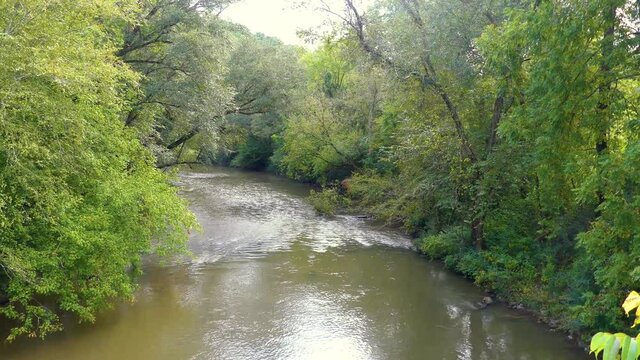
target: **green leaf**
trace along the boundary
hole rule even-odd
[[[621,360],[636,360],[638,357],[638,351],[637,340],[635,339],[629,338],[630,340],[628,344],[624,350],[623,351],[622,355]]]
[[[603,360],[616,360],[617,355],[620,349],[620,343],[619,339],[615,336],[609,336],[605,344],[603,356]]]
[[[595,353],[596,357],[598,356],[600,352],[604,349],[605,345],[611,334],[602,332],[599,332],[592,337],[590,345],[590,353]]]
[[[616,335],[621,344],[622,353],[621,354],[621,359],[626,359],[628,355],[630,345],[632,340],[630,336],[626,335],[627,334],[618,333]]]

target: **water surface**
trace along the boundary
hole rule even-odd
[[[304,200],[309,188],[274,176],[223,169],[201,170],[182,174],[183,194],[189,200],[203,227],[203,232],[193,236],[191,246],[194,258],[163,266],[153,261],[146,265],[135,304],[122,304],[100,316],[95,325],[68,324],[65,331],[43,341],[25,340],[0,347],[0,359],[26,360],[201,359],[458,359],[587,359],[586,355],[577,349],[560,334],[550,332],[527,316],[497,304],[478,311],[473,305],[485,295],[466,280],[411,252],[411,241],[401,234],[353,217],[339,216],[332,219],[318,216]]]

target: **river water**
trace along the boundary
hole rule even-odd
[[[226,169],[200,169],[182,174],[183,192],[203,227],[202,233],[194,234],[191,243],[193,258],[164,265],[151,261],[146,265],[135,303],[121,305],[100,315],[95,324],[68,324],[65,331],[52,336],[45,341],[25,340],[0,346],[0,359],[25,360],[50,360],[311,359],[487,359],[587,359],[586,355],[566,340],[562,334],[550,332],[527,316],[497,304],[478,311],[474,305],[485,295],[474,285],[411,251],[411,240],[399,233],[350,216],[320,217],[304,200],[309,188],[268,174],[243,172]]]

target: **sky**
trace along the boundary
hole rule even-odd
[[[313,9],[321,5],[321,0],[306,1],[311,4],[305,9],[294,6],[301,0],[243,0],[230,6],[221,14],[222,18],[244,25],[254,32],[260,32],[273,37],[277,37],[287,44],[313,47],[296,36],[296,30],[321,27],[328,14]],[[324,0],[333,9],[338,10],[342,9],[342,0]]]

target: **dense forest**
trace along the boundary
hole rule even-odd
[[[0,315],[16,324],[10,336],[44,336],[61,328],[60,314],[69,312],[87,322],[116,299],[132,297],[142,257],[153,252],[162,256],[186,252],[187,235],[198,225],[171,183],[174,165],[200,163],[274,172],[319,186],[309,199],[322,212],[348,211],[368,214],[415,236],[420,250],[505,300],[534,310],[555,327],[586,336],[600,330],[625,330],[627,322],[618,309],[625,296],[640,285],[640,2],[628,0],[430,0],[379,0],[368,8],[353,0],[345,0],[342,7],[320,6],[317,14],[333,19],[331,32],[303,34],[317,45],[313,51],[286,44],[221,19],[228,0],[10,0],[0,2]]]

